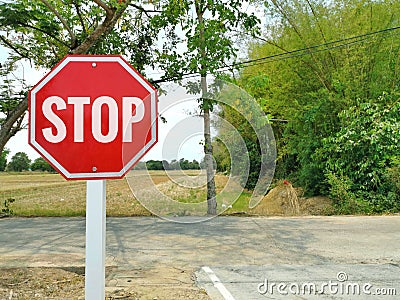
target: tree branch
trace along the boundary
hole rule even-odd
[[[23,126],[24,115],[22,115],[17,121],[15,127],[14,125],[9,134],[9,138],[11,138],[12,137],[22,129],[23,129],[27,126]]]
[[[320,33],[322,38],[323,38],[324,43],[327,43],[327,41],[323,30],[322,29],[319,19],[315,10],[309,0],[306,0],[306,1],[308,5],[311,10],[313,16],[316,22],[316,24]],[[330,50],[328,50],[328,54],[331,61],[335,69],[337,68],[336,63],[334,59]]]
[[[144,8],[143,7],[133,3],[130,3],[129,5],[146,14],[146,16],[150,18],[149,12],[150,13],[160,13],[163,11],[157,10],[148,10]]]
[[[50,4],[47,0],[41,0],[49,9],[51,11],[55,14],[60,21],[64,27],[68,32],[71,38],[71,48],[77,47],[76,46],[77,40],[75,35],[72,30],[69,26],[66,21],[59,13],[55,8],[55,7]]]
[[[100,38],[102,36],[106,34],[111,31],[117,22],[121,17],[126,10],[129,4],[130,4],[130,0],[128,0],[116,10],[112,10],[107,5],[108,13],[106,10],[106,16],[103,22],[95,28],[93,32],[77,47],[71,51],[73,55],[74,54],[85,54]],[[103,1],[97,0],[92,0],[100,6],[105,5]]]
[[[308,48],[309,46],[305,39],[301,33],[298,27],[295,23],[293,19],[286,13],[284,9],[281,5],[277,0],[271,0],[271,1],[279,12],[288,22],[296,34],[300,39],[304,46]],[[334,89],[333,88],[326,78],[324,72],[317,62],[319,62],[315,57],[315,56],[311,51],[310,54],[311,58],[315,64],[311,65],[313,66],[313,70],[314,72],[318,77],[323,86],[329,91],[333,91]]]
[[[105,3],[101,0],[93,0],[93,2],[94,2],[99,6],[105,10],[107,16],[110,16],[114,14],[114,11]]]
[[[56,41],[62,44],[67,47],[69,47],[69,45],[65,42],[61,40],[55,36],[49,33],[44,30],[29,24],[28,23],[18,22],[21,26],[25,26],[32,29],[36,30],[43,33],[44,34],[52,38]]]
[[[24,54],[19,51],[20,49],[16,47],[6,39],[2,36],[0,34],[0,40],[5,44],[12,49],[19,55],[23,58],[26,58],[30,60],[29,56],[30,55]],[[28,53],[28,50],[26,49],[22,49],[27,53]]]
[[[2,152],[4,148],[6,143],[8,142],[9,138],[7,138],[10,132],[12,132],[14,125],[24,114],[28,107],[28,97],[25,97],[9,115],[7,116],[0,129],[0,153]]]
[[[76,1],[73,1],[76,11],[82,27],[82,29],[86,36],[87,31],[86,30],[86,28],[85,23],[82,16],[79,5]]]

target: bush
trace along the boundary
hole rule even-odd
[[[357,107],[353,107],[340,113],[339,116],[342,123],[341,129],[330,137],[323,139],[323,148],[319,149],[319,156],[326,161],[325,172],[331,197],[337,202],[340,209],[352,213],[357,211],[371,213],[393,212],[400,210],[399,181],[398,167],[400,148],[400,102],[396,102],[396,98],[385,93],[376,103],[362,103]],[[349,197],[339,195],[339,190]]]
[[[11,204],[15,202],[15,199],[11,198],[9,198],[4,201],[4,208],[1,209],[1,213],[7,215],[13,215],[14,213],[14,212],[11,208]]]
[[[328,193],[328,189],[324,180],[324,176],[326,161],[326,157],[322,157],[318,155],[321,148],[323,148],[323,140],[332,136],[332,133],[340,130],[340,122],[338,114],[342,109],[343,105],[342,100],[331,95],[324,90],[317,91],[319,92],[309,94],[310,100],[313,104],[301,111],[295,116],[294,121],[290,123],[284,134],[288,142],[288,148],[289,156],[286,160],[291,157],[293,175],[285,175],[291,177],[293,181],[304,189],[307,196],[324,195]]]
[[[338,214],[352,214],[365,213],[369,211],[365,204],[359,201],[358,200],[356,194],[352,192],[353,183],[349,177],[343,175],[339,175],[332,172],[325,173],[329,187],[329,195],[331,199],[333,199],[334,206]]]

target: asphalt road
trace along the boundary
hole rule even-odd
[[[107,218],[107,266],[115,266],[124,271],[122,276],[114,275],[111,280],[126,279],[130,270],[156,270],[161,267],[194,270],[198,285],[206,289],[212,299],[400,299],[400,216],[338,217],[256,218],[219,217],[206,222],[182,224],[165,221],[157,218]],[[84,266],[85,218],[12,218],[0,220],[0,268],[37,266],[58,267]],[[159,277],[159,283],[165,282],[166,278]]]

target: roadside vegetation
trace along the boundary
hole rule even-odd
[[[369,1],[363,0],[341,1],[306,1],[302,0],[280,1],[266,1],[266,35],[250,43],[248,61],[237,77],[227,79],[240,86],[254,97],[268,116],[274,131],[278,153],[275,180],[288,180],[296,187],[302,188],[306,196],[326,196],[332,199],[337,214],[366,214],[398,212],[400,208],[399,171],[400,167],[400,83],[399,79],[400,61],[400,3],[396,1]],[[260,161],[260,148],[254,131],[239,113],[228,107],[223,107],[220,114],[240,132],[248,148],[252,169],[247,187],[251,189],[257,178]],[[230,166],[226,147],[234,150],[235,144],[222,145],[217,138],[214,142],[216,158],[220,171],[229,171]],[[229,133],[221,127],[218,134],[221,140],[229,141]]]

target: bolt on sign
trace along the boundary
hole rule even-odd
[[[101,179],[122,178],[150,149],[157,141],[157,91],[132,67],[120,56],[96,56],[68,55],[56,66],[36,85],[29,91],[29,144],[34,148],[56,169],[67,179]]]

